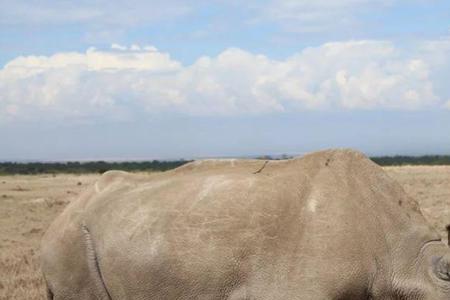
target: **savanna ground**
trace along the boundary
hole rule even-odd
[[[45,299],[45,292],[44,285],[39,268],[39,246],[40,238],[54,218],[63,210],[66,205],[97,179],[99,175],[93,174],[89,175],[64,175],[0,176],[0,300],[11,299]],[[440,231],[444,238],[446,238],[445,226],[450,222],[450,166],[406,166],[402,167],[386,167],[385,170],[394,178],[402,184],[407,193],[418,201],[426,218]]]

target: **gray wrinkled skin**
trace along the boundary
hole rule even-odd
[[[238,160],[210,160],[193,162],[172,171],[145,176],[118,172],[108,172],[89,190],[76,201],[70,204],[51,226],[42,240],[42,267],[49,291],[49,298],[58,300],[81,299],[228,299],[233,300],[256,299],[319,299],[335,300],[354,299],[450,300],[450,250],[425,221],[416,203],[384,171],[361,154],[350,150],[331,150],[311,154],[301,158],[282,161]]]

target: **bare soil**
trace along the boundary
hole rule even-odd
[[[40,240],[47,227],[69,202],[76,198],[84,189],[95,181],[99,175],[91,174],[89,175],[55,175],[17,176],[0,176],[0,300],[13,299],[45,299],[44,283],[39,268],[39,246]],[[450,223],[450,166],[407,166],[403,167],[386,167],[385,170],[395,179],[401,183],[408,194],[418,201],[426,218],[446,238],[445,226]]]

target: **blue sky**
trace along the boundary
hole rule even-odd
[[[0,141],[0,160],[30,159],[49,160],[82,159],[160,159],[302,153],[330,147],[353,147],[372,155],[450,153],[450,88],[448,84],[450,73],[450,2],[438,0],[367,0],[313,1],[301,0],[231,1],[134,0],[130,1],[0,1]]]

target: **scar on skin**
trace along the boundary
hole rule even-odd
[[[317,204],[317,200],[313,198],[312,200],[311,198],[308,204],[308,207],[309,211],[313,212],[313,214],[316,210]]]
[[[252,174],[256,174],[261,173],[268,163],[270,161],[266,160],[261,168]]]

